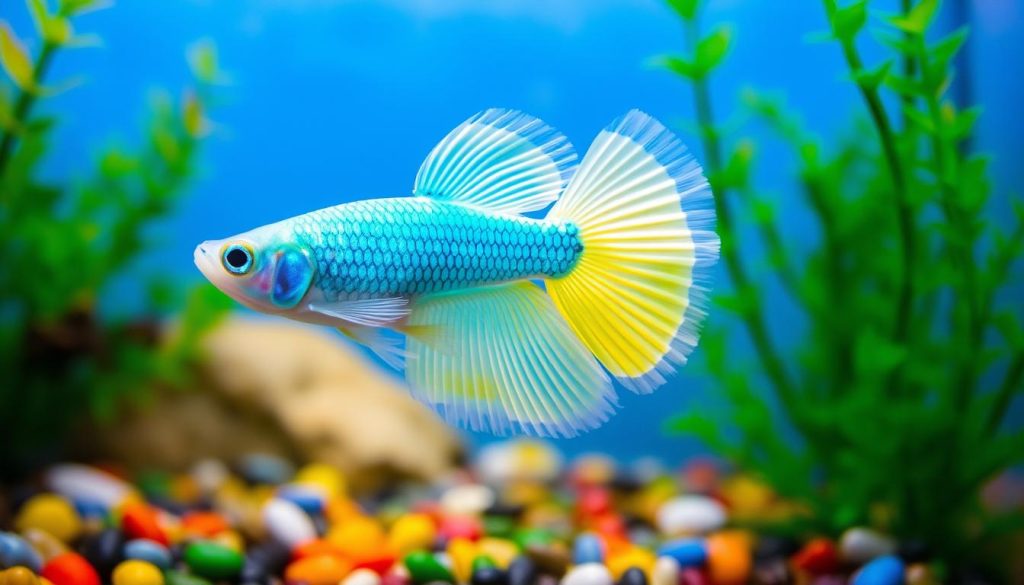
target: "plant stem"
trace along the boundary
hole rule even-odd
[[[748,294],[751,288],[751,283],[734,244],[733,220],[725,198],[726,190],[716,188],[714,197],[718,228],[722,241],[721,252],[731,279],[740,297],[749,302],[742,314],[744,322],[758,355],[767,374],[777,389],[780,397],[784,403],[790,403],[795,399],[793,386],[771,339],[768,334],[760,304]],[[705,79],[699,78],[692,81],[697,119],[702,130],[701,135],[708,172],[714,184],[723,166],[722,146],[715,124],[709,89]],[[699,38],[697,23],[695,19],[687,22],[687,33],[691,51],[695,50]]]
[[[996,393],[995,399],[987,421],[986,430],[990,435],[995,434],[999,427],[1006,411],[1009,407],[1015,392],[1019,389],[1024,373],[1024,351],[1018,351],[1011,361],[1001,384]]]
[[[900,244],[901,271],[893,337],[896,345],[904,345],[907,339],[911,314],[911,305],[913,297],[913,282],[912,273],[915,256],[914,225],[913,209],[908,199],[906,177],[896,144],[896,139],[887,113],[876,88],[858,79],[857,86],[866,104],[879,137],[884,157],[888,167],[893,185]],[[863,69],[863,64],[852,39],[841,41],[844,56],[851,71],[858,72]],[[890,389],[898,386],[897,367],[888,385]]]
[[[45,41],[33,65],[33,86],[29,88],[20,88],[12,113],[13,124],[14,128],[4,134],[0,146],[0,177],[4,176],[7,164],[15,146],[16,136],[20,131],[20,127],[27,122],[37,97],[37,91],[52,61],[57,45]]]

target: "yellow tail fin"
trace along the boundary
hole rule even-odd
[[[665,381],[665,375],[684,362],[697,343],[705,309],[709,267],[718,259],[719,241],[715,231],[712,193],[699,165],[670,131],[647,114],[634,110],[599,133],[565,191],[549,213],[549,219],[573,222],[579,227],[584,247],[580,260],[569,275],[547,281],[547,290],[577,336],[613,376],[634,392],[647,393]]]

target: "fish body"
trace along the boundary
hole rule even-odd
[[[635,110],[600,134],[580,165],[566,138],[538,120],[511,110],[487,110],[461,124],[432,151],[416,176],[413,196],[356,201],[310,212],[221,240],[203,242],[195,251],[196,266],[219,288],[251,309],[333,327],[405,372],[414,395],[454,423],[498,433],[518,432],[569,437],[602,424],[617,404],[611,377],[633,391],[646,392],[661,384],[696,345],[708,268],[718,256],[710,191],[700,169],[676,138],[654,119]],[[542,219],[523,215],[551,207]]]

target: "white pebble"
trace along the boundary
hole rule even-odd
[[[602,563],[585,563],[574,567],[562,578],[561,585],[612,585],[613,581],[612,576],[608,569]]]
[[[371,570],[363,568],[355,570],[341,581],[341,585],[380,585],[381,579],[377,573]]]
[[[651,585],[679,585],[681,568],[679,564],[675,559],[666,556],[662,556],[657,558],[651,574]]]
[[[271,498],[264,506],[262,512],[263,521],[267,530],[275,540],[291,549],[303,543],[316,538],[316,529],[311,519],[300,507],[289,501],[277,498]]]
[[[495,494],[489,487],[477,484],[466,484],[452,487],[445,491],[440,500],[442,509],[449,515],[480,515],[495,503]]]
[[[515,481],[551,481],[557,478],[561,472],[563,463],[561,455],[548,444],[537,440],[519,439],[490,444],[483,447],[478,454],[477,463],[477,471],[486,483],[497,485]]]
[[[46,476],[46,483],[50,489],[76,502],[90,502],[100,504],[108,508],[112,508],[125,499],[133,490],[127,483],[112,475],[89,466],[77,464],[61,464],[50,469]]]
[[[727,522],[727,514],[725,508],[718,502],[710,497],[689,495],[674,498],[662,505],[657,513],[657,524],[662,533],[668,536],[674,536],[709,533],[720,528]]]
[[[896,549],[896,543],[892,538],[871,529],[862,527],[854,527],[845,531],[840,538],[839,547],[840,556],[850,563],[857,565],[864,564],[877,557],[894,553]]]
[[[202,492],[206,494],[211,494],[217,491],[230,476],[230,472],[225,464],[217,459],[208,458],[199,461],[192,467],[191,472],[192,477]]]

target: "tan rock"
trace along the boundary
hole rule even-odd
[[[318,461],[339,466],[358,489],[399,477],[430,479],[448,472],[463,452],[457,438],[432,411],[414,401],[396,378],[384,373],[328,332],[277,320],[231,319],[210,333],[204,343],[208,359],[200,372],[201,387],[193,391],[160,391],[153,404],[127,411],[118,422],[89,433],[86,454],[94,456],[106,456],[131,465],[185,470],[197,460],[211,456],[231,463],[247,453],[258,452],[284,456],[301,462]]]

